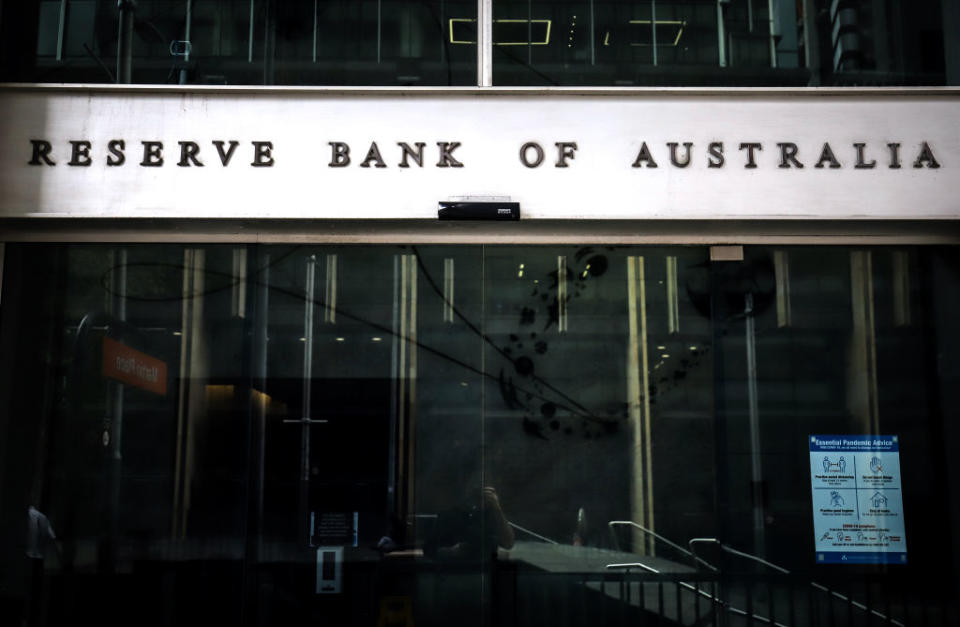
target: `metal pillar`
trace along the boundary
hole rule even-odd
[[[192,12],[193,5],[192,0],[187,0],[185,22],[185,30],[184,35],[185,47],[183,59],[184,66],[180,68],[179,77],[179,84],[187,84],[187,79],[188,71],[186,66],[189,62],[192,47],[191,38]]]
[[[312,546],[311,537],[313,532],[309,510],[310,456],[310,427],[315,424],[324,424],[328,420],[315,420],[311,419],[312,405],[312,374],[314,335],[315,286],[316,256],[312,255],[307,259],[304,312],[304,334],[302,409],[301,420],[284,420],[284,423],[297,423],[301,425],[301,471],[299,481],[299,505],[298,509],[300,534],[306,545]]]
[[[477,7],[477,83],[478,87],[489,87],[493,85],[492,74],[492,54],[493,47],[492,24],[493,20],[492,7],[492,0],[478,0]]]
[[[103,445],[108,448],[107,471],[108,484],[107,521],[107,531],[101,555],[101,568],[106,572],[115,572],[120,530],[119,520],[120,514],[120,487],[122,471],[122,434],[124,385],[118,381],[109,381],[107,397],[109,426],[103,433]],[[126,303],[125,295],[126,281],[127,251],[121,248],[113,253],[110,289],[111,289],[111,308],[112,318],[122,324],[126,319]]]
[[[753,501],[754,555],[765,556],[765,524],[763,478],[758,401],[755,329],[753,294],[748,292],[745,296],[745,336],[747,371],[748,404],[750,435],[752,497]]]
[[[723,0],[716,0],[717,31],[718,37],[718,63],[719,67],[725,67],[729,64],[727,62],[726,43],[726,35],[724,15],[724,4]]]
[[[134,28],[134,18],[136,6],[136,0],[118,0],[119,20],[117,64],[116,80],[118,84],[128,84],[132,82],[132,44]]]
[[[631,481],[631,520],[650,530],[654,529],[651,414],[650,397],[647,309],[645,270],[645,258],[629,256],[627,262],[628,335],[627,374],[628,408],[632,432]],[[655,543],[649,534],[633,529],[632,550],[645,555],[655,555]]]

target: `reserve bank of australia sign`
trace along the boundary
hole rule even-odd
[[[960,132],[960,91],[882,92],[864,98],[855,91],[766,92],[745,90],[706,92],[463,90],[237,90],[160,88],[0,86],[0,189],[0,217],[47,217],[436,219],[436,202],[462,196],[508,196],[522,205],[524,219],[960,219]]]

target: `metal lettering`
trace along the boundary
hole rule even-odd
[[[723,167],[725,160],[723,153],[723,142],[711,142],[708,146],[708,152],[709,156],[708,161],[708,168],[719,168]]]
[[[748,157],[747,162],[744,167],[752,169],[757,167],[755,160],[755,150],[762,150],[762,145],[759,143],[740,143],[739,150],[744,150],[746,148]]]
[[[143,159],[140,164],[142,167],[158,167],[162,166],[164,161],[162,155],[163,143],[158,141],[141,141],[144,150],[143,155]]]
[[[682,161],[678,160],[677,155],[677,151],[678,143],[674,142],[668,142],[667,145],[670,149],[670,159],[673,166],[684,168],[690,164],[691,158],[691,149],[693,145],[691,142],[684,142],[683,144],[685,151],[685,159]]]
[[[31,165],[41,165],[45,164],[50,166],[54,166],[55,162],[51,160],[50,155],[52,148],[50,142],[43,140],[30,140],[32,147],[32,155],[31,159],[28,163]]]
[[[527,142],[521,146],[519,155],[522,163],[529,168],[535,168],[541,165],[545,157],[542,147],[536,142]],[[528,158],[528,153],[530,149],[535,150],[536,158],[532,163]]]
[[[887,145],[890,151],[890,162],[889,169],[900,169],[901,167],[900,156],[899,151],[900,147],[900,143],[888,143]]]
[[[855,165],[855,169],[870,169],[876,167],[876,160],[872,160],[870,163],[865,162],[864,149],[866,145],[865,143],[854,143],[857,155],[857,160]]]
[[[567,160],[575,158],[575,152],[578,148],[577,142],[554,142],[558,150],[558,158],[555,167],[560,168],[565,168],[569,167]]]
[[[781,151],[781,162],[778,168],[790,168],[791,164],[797,168],[803,168],[804,166],[796,157],[798,150],[797,144],[790,142],[778,143],[778,145]]]
[[[459,142],[437,142],[438,148],[439,146],[440,156],[436,167],[452,167],[459,168],[464,165],[452,156],[452,152],[462,144]]]
[[[646,167],[651,168],[656,168],[658,167],[650,152],[646,142],[643,142],[636,158],[631,167],[640,168],[645,161],[646,163]]]
[[[330,164],[329,162],[328,167],[345,167],[349,165],[351,161],[350,156],[350,149],[349,145],[343,142],[327,142],[331,147],[332,154]]]
[[[412,149],[406,142],[397,142],[402,151],[402,158],[399,167],[404,168],[409,168],[408,157],[413,159],[419,168],[423,166],[423,151],[426,144],[423,142],[415,142],[416,150]]]
[[[91,141],[81,140],[83,141],[70,141],[71,147],[71,158],[67,165],[70,166],[79,166],[86,167],[91,165],[92,163],[89,153],[91,146]]]
[[[239,143],[237,140],[230,140],[228,149],[224,151],[224,146],[225,142],[221,140],[216,140],[212,142],[216,148],[222,165],[226,167],[229,163]]]
[[[192,164],[194,166],[203,167],[203,163],[199,161],[198,156],[200,148],[197,143],[190,141],[178,141],[181,148],[181,157],[178,163],[178,167],[188,167]]]
[[[253,141],[252,143],[254,147],[254,159],[250,166],[257,167],[272,167],[275,162],[272,153],[273,146],[272,142],[266,141]]]
[[[820,157],[814,167],[823,169],[825,161],[830,163],[829,167],[834,169],[842,167],[840,162],[836,158],[829,144],[825,142],[821,151]]]
[[[376,168],[386,168],[387,166],[383,160],[376,142],[372,142],[365,158],[359,167],[369,168],[371,163],[373,161]]]
[[[914,168],[922,168],[924,163],[926,163],[928,168],[932,168],[935,169],[940,167],[940,165],[935,158],[927,142],[922,142],[921,151],[913,165]]]
[[[120,166],[124,164],[126,159],[124,152],[125,148],[125,141],[121,139],[113,139],[108,144],[108,150],[110,154],[107,158],[106,162],[107,166]]]

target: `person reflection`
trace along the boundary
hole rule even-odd
[[[480,559],[484,551],[491,553],[500,548],[513,548],[515,537],[493,483],[481,482],[479,447],[473,439],[447,432],[436,433],[438,446],[431,454],[423,453],[424,464],[417,490],[418,512],[408,522],[407,530],[414,535],[405,534],[409,541],[406,547],[394,541],[400,534],[382,538],[379,544],[380,551],[394,555],[421,555],[440,560],[467,560]]]
[[[422,542],[424,554],[439,559],[471,560],[480,559],[483,553],[495,553],[498,547],[511,548],[514,542],[513,533],[490,475],[482,470],[482,451],[479,439],[463,431],[474,427],[471,423],[451,421],[446,425],[452,432],[436,434],[432,471],[423,477],[430,477],[429,482],[421,482],[424,488],[423,499],[419,501],[425,512],[436,512],[433,526],[427,525],[418,534]]]
[[[482,504],[467,503],[439,513],[436,520],[436,528],[427,536],[424,546],[425,555],[442,559],[466,559],[479,557],[484,549],[491,551],[498,547],[509,549],[513,547],[515,540],[513,530],[503,511],[497,492],[493,486],[487,486],[482,489]]]
[[[56,543],[57,537],[46,515],[37,509],[34,505],[29,505],[27,512],[27,520],[25,552],[30,564],[30,578],[25,607],[25,624],[30,625],[39,624],[42,602],[45,570],[44,563],[47,553],[48,547],[52,546],[59,556],[59,549]]]

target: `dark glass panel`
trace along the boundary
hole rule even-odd
[[[958,367],[954,324],[960,267],[955,248],[747,246],[742,261],[710,261],[706,247],[576,246],[238,246],[6,244],[0,344],[0,614],[3,624],[148,624],[419,624],[594,625],[599,615],[632,621],[685,622],[691,615],[710,625],[754,614],[755,620],[813,624],[833,614],[909,625],[922,615],[947,625],[956,615],[958,551],[951,533],[957,519],[954,410]],[[854,471],[836,481],[888,482],[882,494],[843,492],[826,508],[810,439],[896,436],[900,451],[855,470],[857,457],[824,461],[823,473]],[[841,552],[864,563],[829,563],[818,526],[834,518],[845,527]],[[843,495],[886,524],[868,527]]]
[[[108,83],[116,81],[121,10],[133,12],[132,54],[129,60],[133,83],[331,85],[472,85],[476,83],[476,47],[451,42],[449,20],[454,20],[475,40],[476,3],[465,0],[286,0],[145,0],[119,4],[114,0],[38,0],[20,3],[16,10],[3,7],[0,28],[17,42],[30,41],[29,54],[11,49],[3,78],[14,79],[13,71],[31,73],[20,79],[38,82],[77,82]],[[23,20],[27,16],[38,25],[25,32]]]

